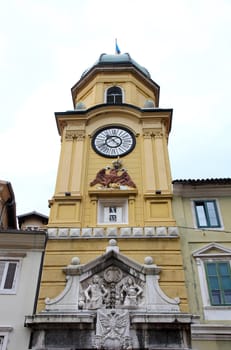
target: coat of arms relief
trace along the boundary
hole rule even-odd
[[[154,264],[152,257],[146,257],[143,265],[130,260],[119,253],[119,249],[116,245],[116,241],[111,239],[104,255],[87,264],[81,265],[78,257],[73,258],[71,264],[63,269],[67,280],[66,286],[62,293],[53,299],[46,298],[46,312],[74,312],[79,315],[90,314],[95,314],[96,322],[95,335],[92,346],[97,349],[132,349],[132,339],[130,333],[130,321],[131,315],[137,312],[143,314],[161,311],[162,312],[179,312],[179,298],[172,299],[165,295],[158,284],[160,268]]]

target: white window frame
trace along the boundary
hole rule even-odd
[[[120,199],[117,198],[113,199],[99,199],[98,202],[98,209],[97,222],[98,224],[109,225],[128,224],[128,199]],[[114,214],[117,215],[118,220],[114,221],[109,221],[109,217],[110,214],[108,208],[111,207],[117,207],[121,212],[122,213],[118,212]],[[109,216],[107,217],[105,215],[105,214]]]
[[[0,256],[0,262],[4,262],[7,264],[4,268],[3,275],[1,276],[0,283],[0,294],[16,294],[18,283],[20,270],[21,268],[21,259],[9,258],[6,257],[2,258]],[[16,263],[16,268],[14,276],[12,288],[8,289],[4,288],[4,284],[6,279],[9,265],[9,263],[13,262]]]
[[[199,279],[201,294],[202,301],[205,320],[230,320],[231,306],[229,305],[212,305],[210,300],[209,289],[208,285],[206,272],[205,267],[205,262],[223,262],[221,261],[229,262],[231,267],[231,249],[226,248],[216,243],[212,243],[204,247],[193,253],[197,266],[198,275]],[[214,253],[210,253],[212,247],[215,250],[220,250],[220,252]]]
[[[1,344],[1,339],[0,342],[0,350],[6,350],[8,339],[8,334],[6,333],[1,333],[0,331],[0,339],[2,338],[3,340]]]
[[[120,88],[122,93],[122,103],[124,103],[124,95],[125,97],[124,93],[124,89],[119,85],[114,85],[112,86],[113,85],[109,86],[105,89],[104,94],[104,102],[106,105],[107,101],[107,95],[108,89],[109,89],[115,86],[116,87]]]
[[[0,337],[4,338],[3,339],[3,343],[1,344],[0,345],[0,350],[7,350],[8,339],[9,337],[9,332],[12,331],[13,328],[10,326],[1,326],[0,324]]]
[[[224,229],[221,212],[220,210],[219,203],[218,199],[214,198],[192,198],[191,201],[191,206],[193,215],[193,219],[194,227],[199,230],[216,230],[214,231],[222,230]],[[196,207],[195,202],[201,202],[213,201],[215,202],[217,211],[218,219],[220,226],[218,227],[209,227],[211,226],[205,227],[199,227],[198,224],[196,211]]]

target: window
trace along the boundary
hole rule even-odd
[[[16,279],[19,267],[19,260],[15,260],[11,259],[13,260],[0,260],[0,293],[2,294],[15,293],[16,287],[16,283],[17,279]]]
[[[25,229],[31,231],[35,230],[39,230],[41,228],[39,226],[31,225],[27,225]]]
[[[104,221],[108,223],[111,223],[122,222],[122,207],[114,206],[108,206],[104,207]]]
[[[0,350],[4,349],[3,348],[4,336],[0,335]]]
[[[200,293],[197,289],[196,295],[201,294],[201,298],[205,320],[230,320],[231,290],[231,249],[220,244],[213,242],[200,248],[193,252],[198,273],[199,284],[195,283],[195,288],[200,287]],[[196,283],[196,274],[193,278]]]
[[[120,87],[114,86],[107,90],[106,99],[106,103],[109,104],[121,104],[122,102],[122,89]]]
[[[112,200],[108,200],[100,199],[98,205],[98,223],[115,224],[124,224],[128,223],[127,202],[127,200],[116,199]]]
[[[0,350],[5,350],[6,348],[6,336],[0,334]]]
[[[220,221],[219,219],[218,212],[215,200],[197,200],[199,201],[194,201],[197,225],[200,228],[214,228],[221,227]]]
[[[208,285],[208,288],[210,297],[211,305],[231,305],[231,278],[230,263],[225,261],[221,262],[206,262],[205,267]]]
[[[8,341],[9,331],[13,330],[12,329],[11,327],[4,327],[6,326],[1,327],[0,325],[0,350],[5,350],[7,349],[7,345]],[[7,328],[7,331],[2,332],[1,329],[5,329]]]

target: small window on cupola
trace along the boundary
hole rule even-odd
[[[110,88],[109,88],[106,93],[106,103],[109,104],[122,104],[123,100],[123,96],[122,89],[120,87],[114,86]]]

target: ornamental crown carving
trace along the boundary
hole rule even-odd
[[[97,184],[104,188],[119,189],[123,189],[127,187],[132,188],[136,188],[136,186],[134,182],[133,182],[126,169],[122,167],[122,161],[118,158],[117,160],[112,162],[112,167],[108,166],[102,169],[97,173],[95,178],[90,184],[90,186],[93,186]]]

